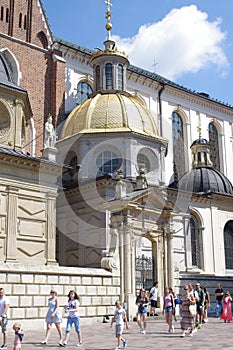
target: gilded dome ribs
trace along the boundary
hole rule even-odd
[[[158,137],[157,133],[157,129],[150,111],[145,108],[137,98],[128,94],[116,91],[118,92],[102,93],[98,93],[87,100],[77,107],[72,111],[64,124],[60,139],[70,137],[77,134],[85,132],[91,133],[102,132],[117,132],[132,131],[147,136]]]

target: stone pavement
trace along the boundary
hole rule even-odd
[[[209,318],[209,322],[203,325],[201,329],[191,337],[180,338],[181,332],[179,325],[179,320],[174,323],[175,329],[175,334],[166,334],[167,328],[163,317],[156,317],[155,319],[151,317],[148,321],[147,331],[145,335],[140,334],[136,322],[130,322],[130,328],[124,331],[124,335],[128,341],[128,345],[127,349],[154,349],[159,350],[163,349],[176,350],[184,349],[186,350],[193,349],[197,350],[216,349],[233,349],[233,323],[227,323],[215,318]],[[109,323],[98,323],[90,325],[81,325],[81,327],[83,339],[83,343],[82,347],[77,347],[77,337],[73,328],[71,333],[69,342],[66,348],[71,350],[75,349],[90,350],[114,350],[116,346],[115,329],[114,324],[111,330]],[[38,329],[38,331],[25,330],[25,336],[22,345],[22,350],[40,350],[65,349],[58,346],[58,337],[56,329],[52,329],[48,345],[41,345],[40,343],[44,338],[44,330]],[[13,331],[9,330],[8,350],[13,348]]]

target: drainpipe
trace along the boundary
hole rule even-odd
[[[161,95],[164,89],[165,89],[165,85],[162,83],[160,83],[160,86],[158,92],[158,98],[159,108],[160,124],[160,135],[163,136],[162,120],[162,110]]]

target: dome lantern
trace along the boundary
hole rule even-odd
[[[90,61],[90,65],[93,69],[94,73],[94,88],[95,92],[99,92],[107,90],[108,93],[119,91],[126,91],[126,71],[129,65],[129,63],[126,53],[118,51],[115,41],[111,39],[111,31],[112,27],[111,20],[111,7],[112,5],[110,0],[106,0],[107,7],[106,16],[107,22],[105,27],[107,31],[107,39],[104,43],[104,50],[98,49],[92,56]]]
[[[210,147],[209,143],[206,139],[200,138],[193,142],[190,148],[191,148],[192,152],[192,168],[205,167],[212,167],[213,164],[212,163],[210,159]]]

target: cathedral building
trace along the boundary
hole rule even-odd
[[[76,288],[81,297],[80,315],[88,322],[112,315],[116,298],[120,298],[125,305],[130,320],[135,316],[135,297],[139,287],[149,289],[155,280],[160,281],[160,297],[165,286],[172,286],[178,293],[184,283],[197,280],[213,289],[219,281],[229,290],[233,279],[233,186],[232,140],[233,136],[233,107],[213,99],[205,93],[192,91],[161,76],[131,65],[125,52],[121,52],[111,37],[111,2],[107,2],[106,21],[107,36],[102,49],[94,51],[52,36],[41,1],[35,0],[22,1],[2,0],[0,18],[0,156],[1,168],[0,217],[1,225],[0,234],[1,262],[0,282],[12,299],[11,308],[11,319],[23,319],[31,328],[43,322],[47,306],[46,299],[50,289],[55,288],[65,305],[67,292]]]

